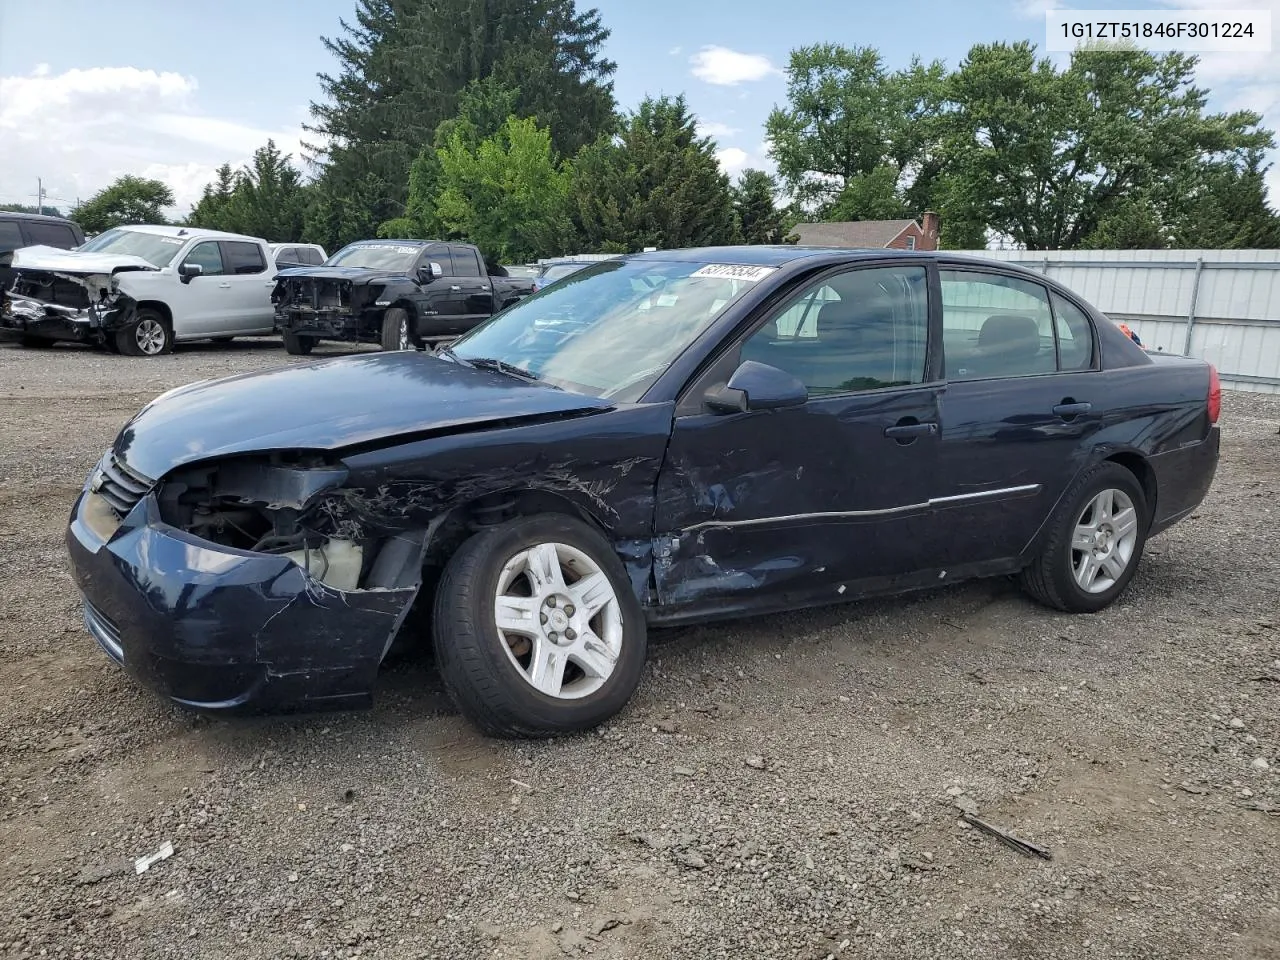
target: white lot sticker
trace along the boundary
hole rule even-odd
[[[422,248],[417,246],[412,246],[388,244],[372,244],[368,245],[383,249],[393,250],[398,253],[407,254],[418,252]]]
[[[185,239],[180,238],[160,237],[159,240],[163,243],[180,246],[185,243]]]
[[[776,267],[727,264],[709,264],[702,267],[690,275],[694,278],[701,277],[728,279],[734,279],[749,282],[754,282],[764,279],[777,269]]]

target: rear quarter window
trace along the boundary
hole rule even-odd
[[[227,263],[227,272],[240,275],[261,273],[266,270],[266,263],[262,255],[261,248],[256,244],[240,241],[224,241],[223,245],[226,251]]]
[[[0,220],[0,252],[9,252],[24,246],[25,242],[18,223],[12,220]]]
[[[27,231],[34,245],[44,245],[67,249],[77,246],[78,241],[74,232],[69,226],[58,223],[50,223],[39,221],[28,221],[26,225]]]

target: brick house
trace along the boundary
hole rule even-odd
[[[798,236],[798,245],[849,248],[884,248],[929,251],[938,249],[939,228],[940,222],[937,213],[926,211],[920,222],[912,219],[873,221],[855,221],[796,224],[791,233]]]

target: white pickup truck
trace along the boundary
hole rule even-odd
[[[15,280],[0,304],[0,336],[19,339],[25,346],[38,347],[65,340],[92,343],[132,356],[155,356],[171,352],[174,342],[206,339],[224,341],[239,335],[270,335],[274,328],[274,310],[270,298],[277,268],[266,241],[236,234],[174,226],[124,226],[106,231],[71,252],[41,245],[19,249],[12,255]]]

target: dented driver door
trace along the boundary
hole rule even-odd
[[[697,379],[680,404],[658,486],[655,551],[658,601],[671,612],[685,605],[744,609],[835,598],[852,589],[892,589],[895,582],[926,567],[933,515],[929,503],[937,484],[940,381],[932,375],[928,354],[929,309],[926,266],[916,263],[840,270],[823,276],[763,319]],[[763,363],[796,376],[808,389],[807,403],[780,409],[719,413],[700,398],[728,380],[744,359]]]

